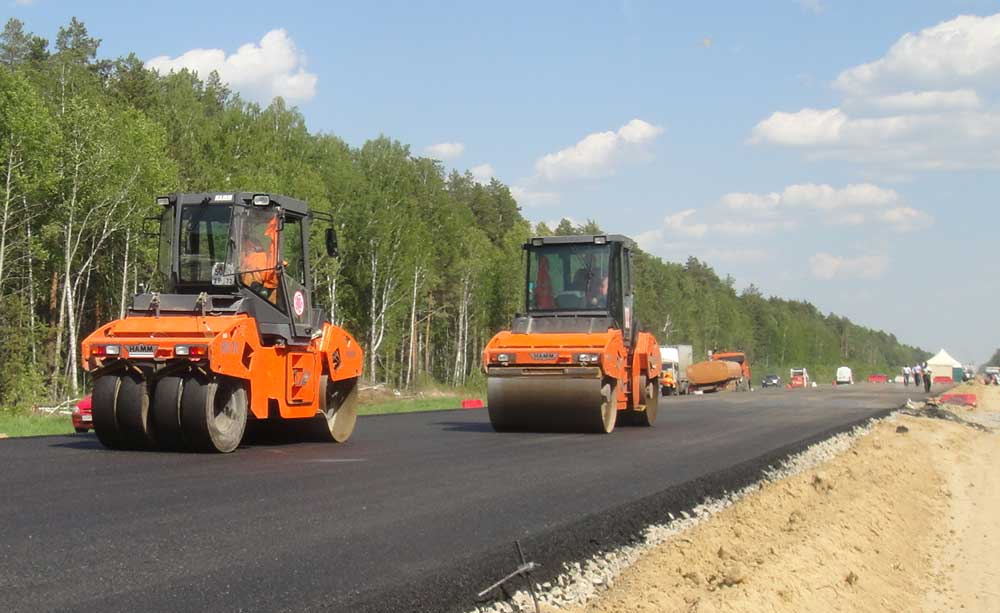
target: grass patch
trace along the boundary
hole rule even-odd
[[[428,398],[412,398],[380,401],[359,405],[358,410],[359,415],[385,414],[448,409],[460,409],[461,398],[457,396],[443,396]]]
[[[48,415],[28,412],[0,411],[0,433],[5,434],[9,437],[17,437],[62,434],[69,434],[74,432],[70,416],[66,415]]]

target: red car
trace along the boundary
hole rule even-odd
[[[88,395],[77,403],[76,407],[72,413],[72,421],[74,429],[78,433],[85,433],[93,429],[92,412],[92,400],[90,395]]]

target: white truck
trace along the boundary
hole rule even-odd
[[[836,385],[849,385],[854,383],[852,369],[846,366],[840,366],[836,372]]]
[[[661,359],[661,390],[664,395],[688,394],[688,386],[687,367],[693,363],[693,347],[689,345],[666,345],[660,347]]]

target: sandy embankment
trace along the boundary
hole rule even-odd
[[[1000,387],[961,386],[981,397],[978,410],[955,409],[960,416],[991,425],[999,431],[988,433],[944,420],[904,416],[881,423],[843,454],[813,470],[767,485],[709,520],[655,548],[617,578],[613,587],[578,612],[669,611],[955,611],[1000,611],[1000,425]]]

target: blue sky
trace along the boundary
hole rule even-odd
[[[633,235],[650,252],[678,262],[693,254],[744,285],[753,282],[766,293],[805,300],[934,351],[943,346],[961,361],[983,361],[1000,345],[997,197],[1000,179],[1000,2],[980,0],[865,2],[823,0],[740,2],[400,2],[354,3],[175,2],[155,3],[20,1],[4,5],[32,31],[50,38],[75,14],[102,41],[101,56],[112,57],[133,51],[161,71],[180,66],[216,68],[246,97],[266,101],[279,91],[304,112],[311,130],[335,133],[355,145],[384,133],[454,167],[497,177],[515,188],[525,216],[535,221],[596,219],[607,230]]]

